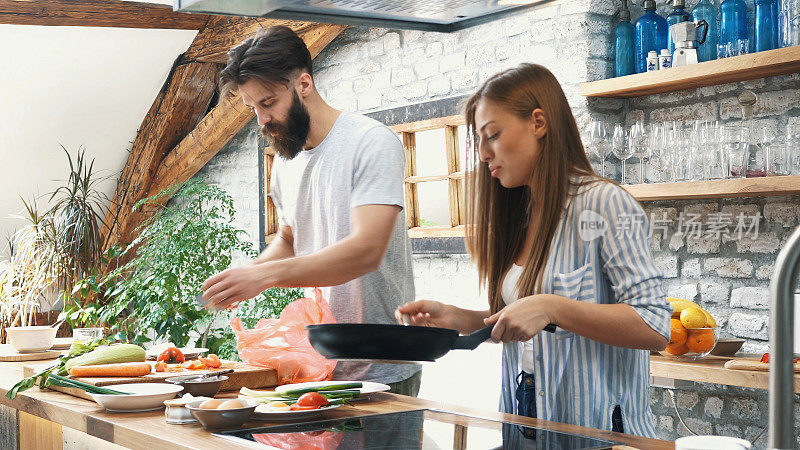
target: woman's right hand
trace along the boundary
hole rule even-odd
[[[396,319],[400,324],[404,324],[403,315],[407,315],[409,325],[448,328],[456,328],[453,323],[455,318],[449,306],[437,301],[427,300],[417,300],[405,304],[399,307],[394,314]]]

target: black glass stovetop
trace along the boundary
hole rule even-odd
[[[562,450],[573,449],[611,449],[616,442],[502,422],[431,410],[416,410],[403,412],[325,420],[220,432],[213,435],[264,449],[366,449],[500,449]]]

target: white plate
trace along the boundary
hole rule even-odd
[[[305,388],[314,388],[353,382],[356,381],[322,381],[318,382],[309,382],[293,384],[282,385],[275,388],[275,392],[281,393],[289,390]],[[361,395],[379,392],[389,391],[390,386],[381,383],[367,382],[366,381],[362,383],[362,388],[359,389]]]
[[[110,412],[133,412],[146,411],[164,408],[163,401],[174,398],[176,394],[183,390],[182,386],[166,383],[129,383],[116,385],[104,386],[106,388],[128,393],[129,395],[90,394],[94,401],[102,406]]]
[[[289,411],[272,410],[267,408],[265,404],[259,404],[251,417],[252,419],[270,421],[279,421],[299,419],[311,417],[321,414],[329,410],[335,409],[343,405],[340,404],[334,405],[311,410]]]
[[[178,348],[187,360],[191,359],[195,359],[207,352],[210,349],[204,348],[185,347],[183,348]],[[157,351],[148,350],[146,353],[147,360],[153,360],[157,359],[158,355],[165,350]]]

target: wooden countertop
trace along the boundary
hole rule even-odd
[[[725,368],[724,363],[732,359],[746,359],[738,357],[721,357],[711,356],[697,360],[686,360],[666,357],[659,355],[651,355],[650,370],[650,376],[682,380],[761,389],[769,389],[769,373],[765,371],[735,370]],[[796,372],[794,376],[794,393],[800,393],[800,373]]]
[[[40,390],[36,387],[22,393],[12,401],[4,395],[22,376],[22,363],[0,363],[0,403],[18,410],[126,447],[155,449],[196,448],[218,448],[221,443],[220,438],[213,437],[198,424],[172,425],[165,423],[164,410],[138,413],[109,413],[93,402],[50,390]],[[674,444],[670,442],[558,423],[452,405],[421,399],[385,393],[380,393],[358,402],[353,406],[346,406],[324,413],[326,418],[350,417],[360,415],[423,409],[435,409],[492,420],[500,420],[620,442],[639,449],[674,449]],[[225,448],[252,448],[225,440]],[[260,422],[247,423],[244,427],[266,426],[278,423]],[[228,397],[236,393],[226,393]]]

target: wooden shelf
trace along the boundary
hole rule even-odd
[[[725,369],[724,364],[733,357],[724,358],[711,356],[695,361],[683,360],[656,355],[650,355],[650,375],[654,377],[709,383],[767,390],[769,386],[769,372]],[[795,393],[800,393],[800,374],[795,373],[793,379]]]
[[[679,67],[585,83],[580,84],[580,94],[589,97],[606,97],[629,98],[722,84],[800,72],[800,46],[794,46],[705,62],[694,65]]]
[[[685,182],[623,185],[626,190],[639,201],[686,199],[721,198],[742,197],[752,197],[800,194],[800,175],[716,180]]]

